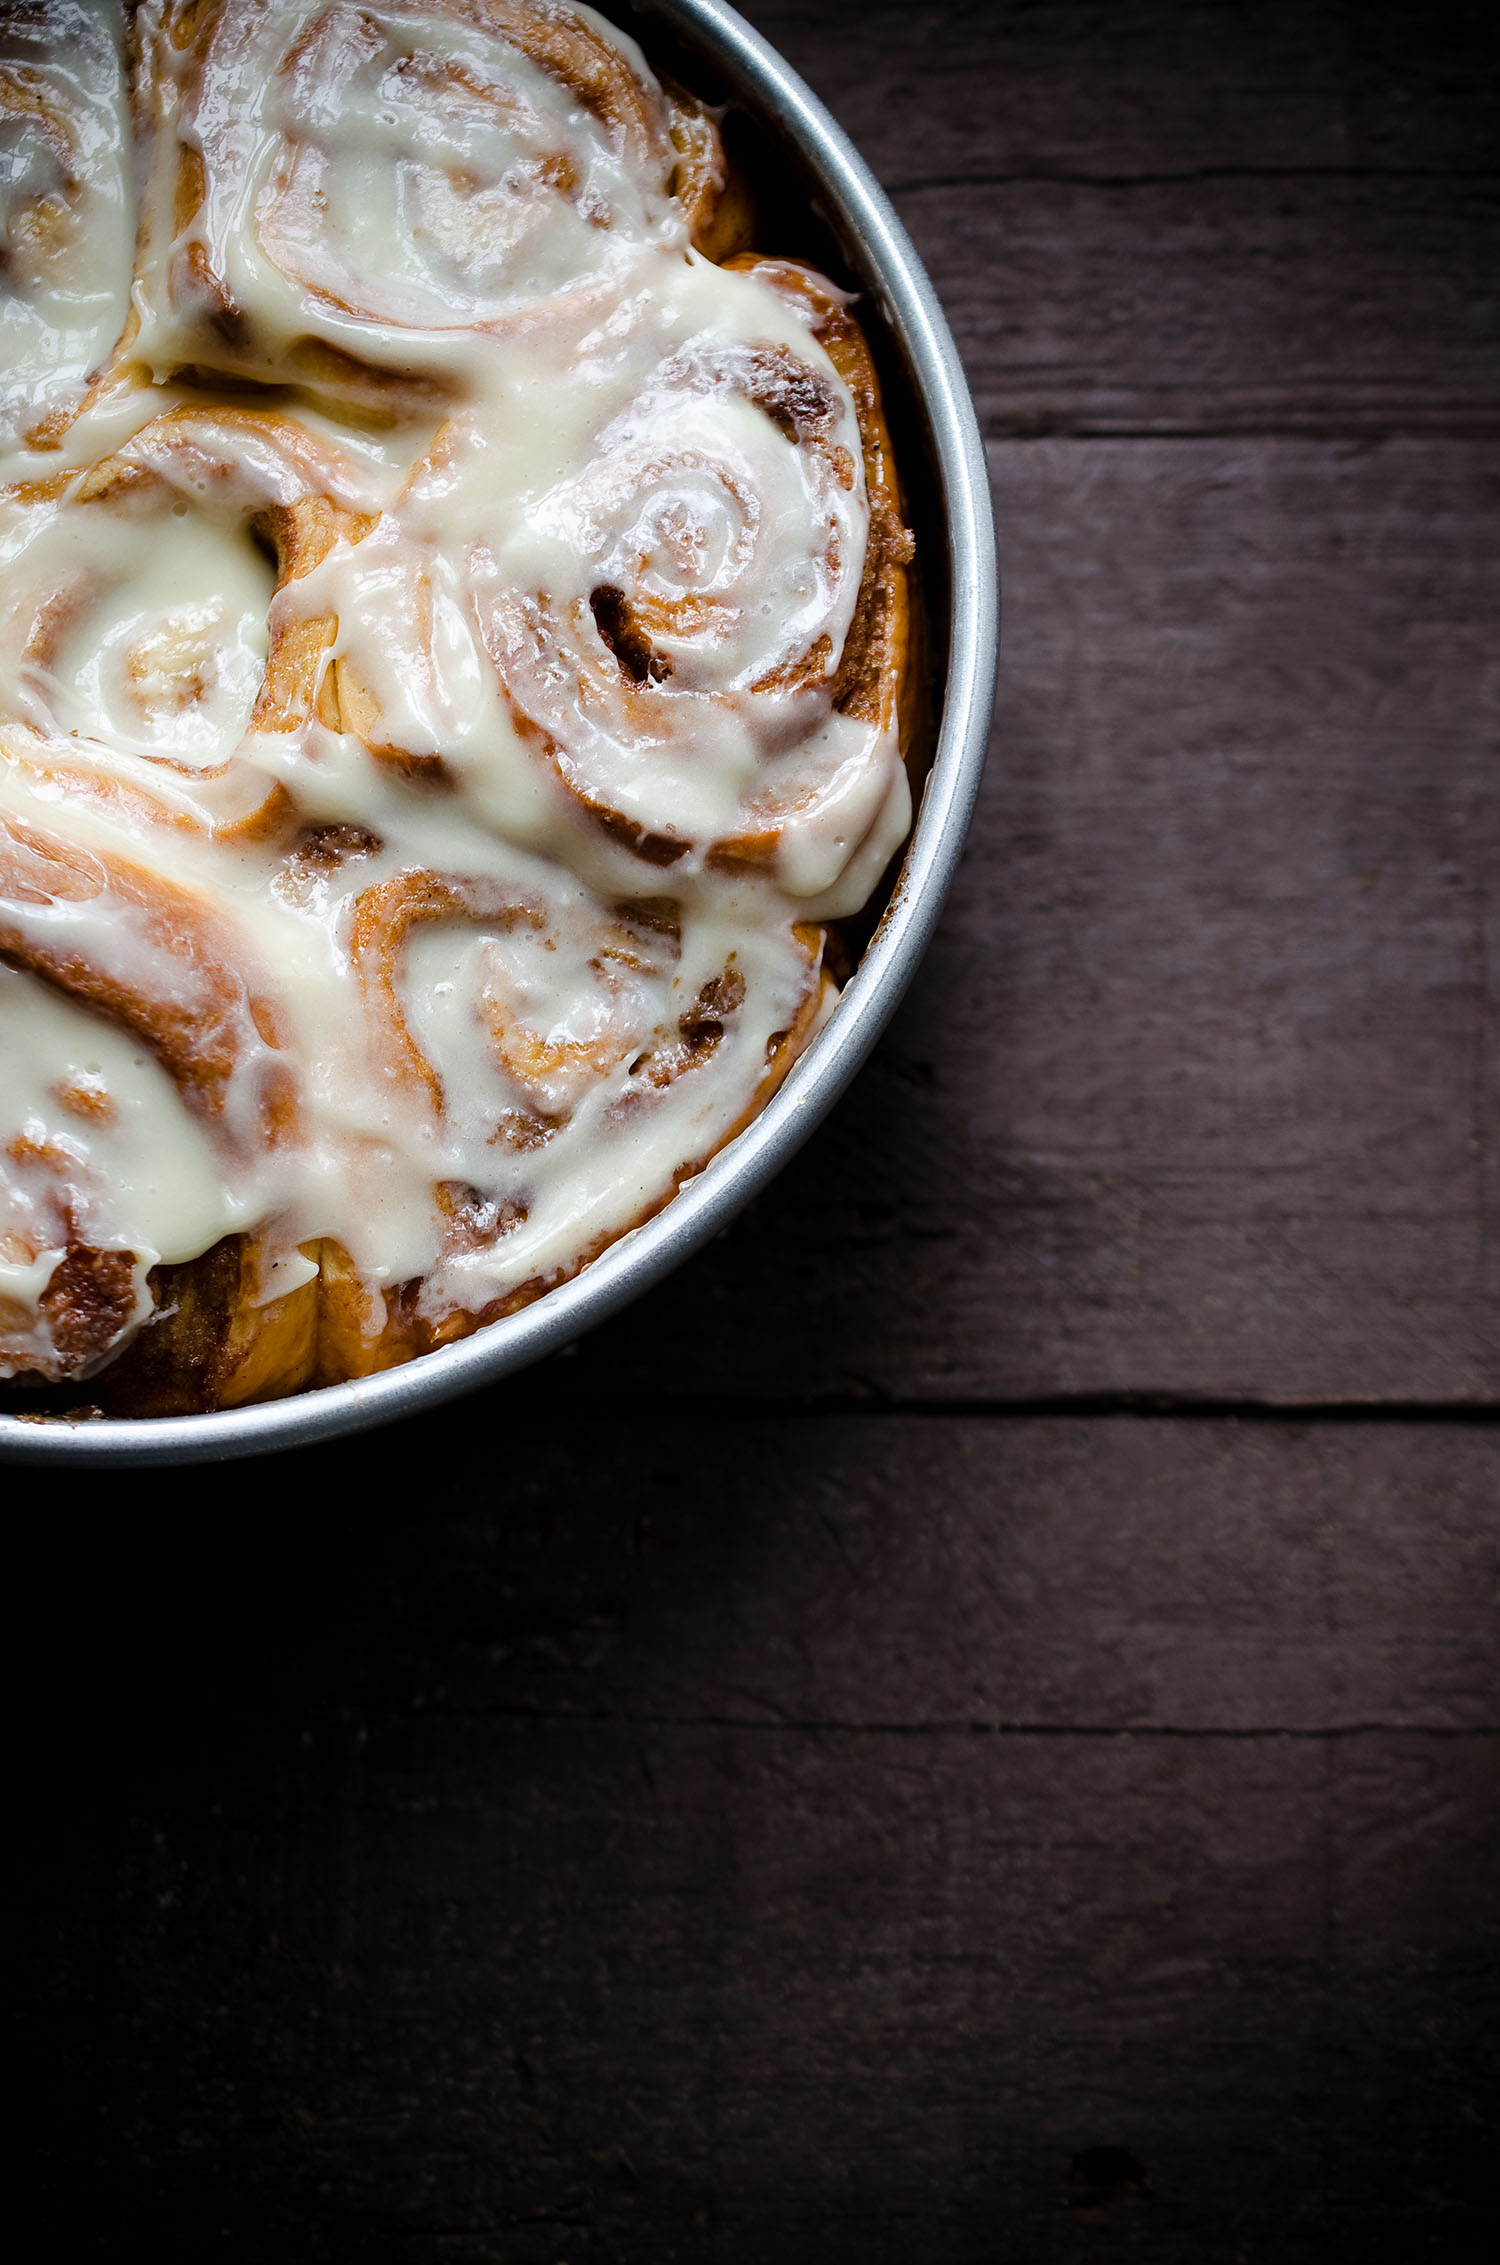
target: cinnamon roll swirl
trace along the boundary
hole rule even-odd
[[[731,294],[722,272],[685,269],[661,282],[643,318],[616,324],[570,372],[567,411],[540,416],[511,401],[451,420],[360,557],[332,562],[325,588],[342,621],[335,665],[342,718],[376,754],[413,772],[440,760],[482,791],[507,771],[506,824],[525,825],[517,746],[591,825],[656,870],[760,868],[825,918],[860,905],[910,823],[899,701],[908,643],[907,538],[874,368],[858,330],[832,286],[792,262],[738,261]],[[466,760],[450,688],[492,681],[505,713],[477,707],[479,752]],[[378,582],[353,603],[352,581],[380,559]]]
[[[109,356],[123,327],[128,301],[134,208],[130,191],[127,104],[121,53],[124,13],[114,0],[10,0],[0,13],[0,455],[24,441],[43,447],[70,421],[91,375]]]
[[[571,306],[601,307],[626,288],[646,252],[714,239],[725,176],[712,117],[695,103],[671,104],[630,42],[584,9],[539,0],[290,0],[251,8],[232,0],[144,0],[141,95],[152,127],[154,164],[147,200],[146,256],[136,279],[143,326],[134,350],[159,370],[189,365],[308,385],[376,408],[410,401],[413,389],[472,367],[472,331],[504,332]]]
[[[347,1280],[369,1280],[368,1269],[324,1262],[329,1285],[324,1359],[334,1373],[362,1373],[467,1333],[542,1294],[655,1210],[765,1103],[831,1002],[819,929],[789,924],[748,935],[669,897],[607,902],[554,867],[492,856],[486,874],[400,869],[349,898],[345,917],[348,951],[365,1012],[367,1061],[391,1106],[424,1128],[437,1168],[429,1184],[422,1270],[385,1290],[378,1305],[347,1292]],[[365,1184],[378,1185],[382,1166],[372,1155]]]

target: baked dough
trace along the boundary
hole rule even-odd
[[[704,107],[658,82],[634,43],[587,8],[540,0],[144,0],[123,64],[105,4],[34,0],[15,60],[0,46],[0,131],[24,141],[22,239],[59,244],[54,281],[35,262],[26,323],[7,328],[0,531],[0,1362],[11,1405],[78,1404],[143,1415],[236,1404],[370,1372],[452,1340],[544,1293],[652,1213],[756,1114],[833,1007],[828,926],[860,911],[906,834],[907,538],[870,352],[841,292],[807,267],[747,250],[749,201]],[[125,199],[125,69],[142,158],[139,212]],[[68,313],[88,272],[93,330]]]

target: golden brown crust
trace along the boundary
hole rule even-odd
[[[281,1297],[262,1302],[255,1238],[228,1236],[192,1261],[153,1268],[148,1280],[156,1309],[129,1343],[100,1373],[89,1377],[87,1359],[73,1365],[74,1377],[86,1377],[89,1400],[101,1414],[134,1418],[186,1415],[287,1396],[310,1385],[315,1376],[320,1292],[316,1279]],[[65,1294],[76,1297],[80,1283],[99,1279],[105,1292],[129,1272],[129,1253],[70,1253],[53,1281],[66,1275]],[[50,1405],[78,1389],[20,1375],[8,1394],[18,1408]]]
[[[730,263],[799,298],[813,315],[811,327],[852,394],[860,427],[871,528],[856,624],[845,646],[835,703],[848,712],[888,722],[893,714],[907,654],[910,611],[908,572],[915,548],[904,520],[903,498],[877,371],[864,330],[842,301],[813,272],[791,261],[758,259]]]
[[[668,103],[671,139],[676,155],[671,191],[684,209],[695,250],[716,264],[726,264],[754,244],[755,210],[753,191],[743,168],[727,154],[719,123],[719,114],[672,80],[662,80]]]

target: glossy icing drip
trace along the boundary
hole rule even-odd
[[[862,904],[910,822],[894,709],[898,647],[851,689],[851,657],[888,590],[872,584],[871,428],[819,334],[841,303],[819,279],[717,266],[694,249],[674,158],[674,112],[634,45],[588,10],[523,0],[147,5],[138,18],[142,204],[129,318],[122,317],[129,213],[93,249],[115,312],[84,360],[66,310],[4,335],[13,417],[0,524],[0,1374],[84,1377],[115,1357],[153,1312],[150,1272],[244,1236],[246,1308],[276,1315],[322,1280],[324,1353],[242,1387],[275,1390],[400,1359],[539,1293],[656,1209],[756,1111],[832,1005],[821,924]],[[31,11],[27,53],[66,76],[71,32],[106,19],[61,2]],[[125,171],[119,100],[79,176],[104,209]]]
[[[0,444],[14,445],[47,413],[67,412],[119,336],[127,302],[134,216],[129,186],[127,96],[121,54],[123,12],[114,0],[25,0],[0,12],[0,407]]]

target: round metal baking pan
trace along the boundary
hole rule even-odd
[[[959,360],[934,291],[888,201],[848,139],[804,84],[734,10],[716,0],[643,0],[622,8],[605,8],[637,35],[649,58],[710,99],[727,101],[758,143],[761,161],[810,214],[818,242],[766,240],[764,249],[817,256],[826,243],[829,266],[858,288],[889,395],[897,451],[917,522],[936,728],[918,819],[887,906],[828,1024],[762,1114],[652,1219],[617,1242],[575,1279],[470,1338],[375,1376],[264,1404],[194,1416],[126,1420],[0,1416],[0,1458],[32,1462],[165,1463],[223,1459],[307,1445],[433,1407],[558,1350],[661,1278],[717,1232],[782,1167],[850,1081],[893,1011],[927,943],[958,860],[982,771],[992,704],[998,625],[997,565],[983,448]]]

